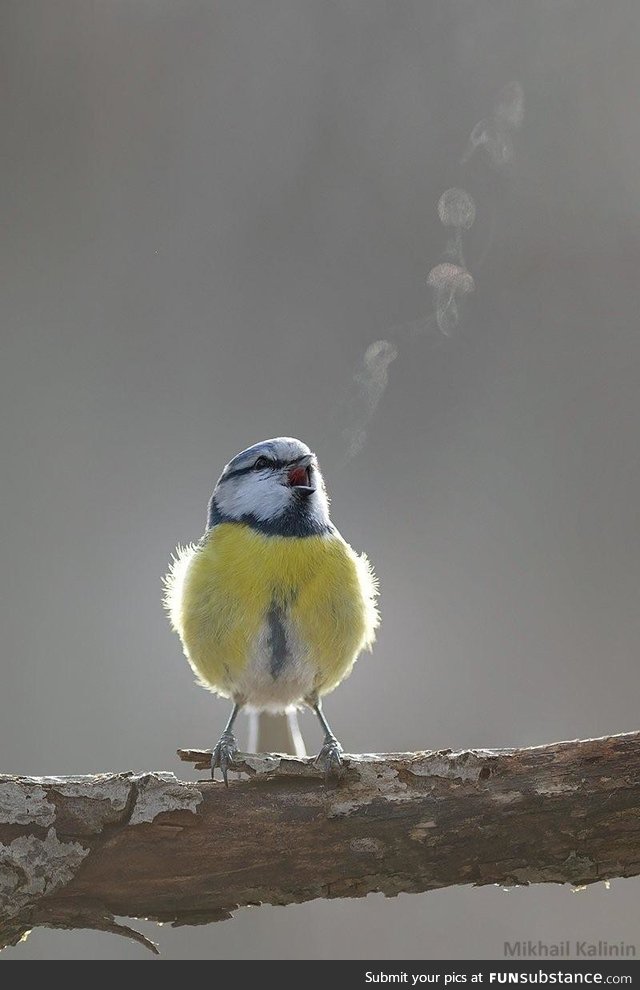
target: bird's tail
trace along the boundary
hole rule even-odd
[[[302,756],[306,756],[306,750],[300,730],[296,711],[292,709],[284,714],[275,715],[262,712],[258,713],[254,712],[249,712],[249,728],[248,751],[252,753],[276,752]]]

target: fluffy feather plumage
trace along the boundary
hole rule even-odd
[[[210,527],[198,544],[178,549],[167,578],[165,603],[174,629],[178,632],[186,655],[200,683],[216,693],[257,709],[276,711],[317,699],[332,690],[351,670],[360,652],[372,645],[378,621],[375,578],[366,557],[354,552],[329,521],[328,503],[317,461],[306,446],[290,438],[279,438],[250,448],[233,459],[222,474],[211,499],[221,521]],[[292,462],[310,463],[312,492],[298,493],[285,482]],[[278,520],[293,515],[313,522],[308,535],[279,535]],[[270,459],[273,467],[252,467],[259,459]],[[273,527],[267,533],[262,530],[265,521]],[[318,535],[318,521],[326,528]]]
[[[378,620],[375,604],[376,586],[367,558],[356,554],[339,535],[292,538],[263,535],[244,525],[221,524],[208,532],[199,545],[180,550],[168,577],[166,601],[173,627],[180,635],[186,655],[200,683],[219,694],[258,708],[278,710],[330,692],[350,671],[360,651],[372,645]],[[274,605],[281,610],[286,627],[289,659],[276,677],[272,676],[268,615]]]

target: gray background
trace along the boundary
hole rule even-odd
[[[333,496],[333,519],[353,545],[368,552],[381,578],[383,623],[378,644],[326,705],[348,751],[531,744],[638,728],[639,417],[640,7],[635,0],[529,0],[408,0],[175,2],[167,0],[4,0],[0,5],[1,259],[2,664],[0,734],[3,772],[46,774],[178,767],[175,746],[212,744],[228,707],[196,686],[161,609],[161,577],[175,543],[200,537],[210,489],[226,459],[267,435],[296,434],[317,449]],[[496,957],[507,939],[624,939],[640,947],[636,910],[640,881],[626,880],[574,894],[568,888],[454,889],[432,894],[243,910],[230,922],[196,929],[142,928],[160,940],[165,958]],[[447,338],[431,322],[423,332],[390,334],[388,328],[429,316],[433,303],[425,275],[442,258],[447,236],[435,209],[442,190],[458,184],[470,190],[479,211],[464,248],[477,285],[458,328]],[[483,147],[460,166],[470,132],[513,79],[522,85],[527,109],[512,163],[496,169]],[[362,452],[345,465],[345,431],[362,416],[353,377],[371,340],[394,338],[400,350]],[[145,958],[145,949],[107,935],[38,931],[3,958]],[[302,725],[310,748],[320,743],[317,728],[307,714]]]

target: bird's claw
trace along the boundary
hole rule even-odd
[[[325,781],[329,783],[332,773],[338,775],[343,765],[342,755],[344,750],[337,739],[332,735],[327,735],[320,751],[314,762],[315,766],[324,767],[325,773]]]
[[[221,770],[225,785],[228,787],[228,780],[227,775],[230,767],[238,750],[237,742],[232,732],[225,731],[212,752],[211,767],[211,777],[215,780],[215,770],[218,766]]]

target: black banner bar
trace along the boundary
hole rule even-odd
[[[191,969],[190,978],[197,979],[200,969],[204,978],[248,981],[258,987],[272,980],[279,990],[301,990],[301,980],[305,990],[318,985],[327,988],[329,980],[340,980],[340,986],[360,990],[387,990],[394,987],[415,989],[436,987],[440,990],[471,990],[478,985],[489,990],[507,986],[532,986],[554,989],[560,985],[640,987],[640,959],[570,959],[564,960],[523,958],[519,959],[481,960],[375,961],[337,960],[280,961],[268,960],[243,961],[231,960],[165,960],[165,965]],[[92,966],[91,961],[43,961],[45,965],[71,966],[74,971]],[[100,965],[122,965],[122,962],[105,960]],[[136,965],[147,960],[126,961],[124,965]],[[16,958],[10,960],[5,957],[4,964],[19,963]],[[30,965],[38,965],[37,961],[30,961]]]

